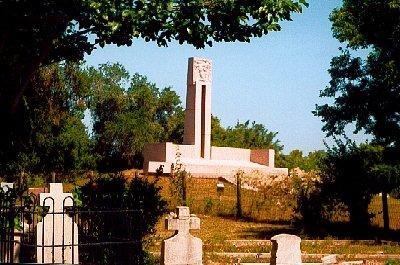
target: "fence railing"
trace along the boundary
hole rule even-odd
[[[93,264],[141,264],[143,256],[141,236],[134,224],[137,224],[141,217],[140,211],[130,209],[110,207],[78,206],[72,197],[65,197],[61,205],[57,205],[57,200],[50,196],[46,197],[40,205],[38,197],[33,194],[24,194],[17,196],[12,196],[11,191],[5,192],[0,191],[0,240],[0,264],[19,263],[76,264]]]

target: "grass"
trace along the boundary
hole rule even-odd
[[[192,213],[196,213],[201,218],[201,229],[191,233],[202,239],[204,244],[204,264],[229,264],[238,260],[215,254],[224,252],[231,253],[235,252],[246,253],[270,253],[270,245],[258,242],[242,245],[237,244],[230,240],[268,240],[274,235],[281,233],[298,234],[303,240],[301,248],[303,253],[322,254],[332,253],[345,255],[382,253],[387,254],[400,254],[400,246],[396,244],[371,244],[371,242],[357,241],[352,242],[337,241],[337,235],[325,237],[323,241],[307,241],[303,239],[315,240],[316,237],[303,233],[301,229],[292,223],[294,211],[292,206],[295,202],[289,197],[284,195],[279,198],[266,196],[251,190],[242,190],[242,202],[245,219],[236,219],[236,186],[224,181],[225,188],[223,194],[218,194],[216,187],[219,180],[213,179],[200,179],[192,178],[187,181],[187,203]],[[147,250],[157,254],[161,249],[162,240],[172,236],[173,232],[164,230],[164,220],[160,220],[153,235],[148,238]],[[173,211],[177,204],[174,191],[171,190],[170,181],[167,177],[161,177],[157,182],[161,189],[161,194],[168,202],[169,210]],[[400,229],[400,201],[390,198],[389,203],[391,228]],[[372,220],[377,227],[382,227],[381,198],[375,197],[371,203],[370,210],[375,216]],[[64,187],[65,191],[72,189],[74,185],[83,185],[88,179],[78,179],[73,183],[67,183]],[[268,262],[268,259],[257,259],[250,257],[242,258],[242,262]],[[342,231],[345,238],[349,237],[347,231],[339,226],[338,230]],[[319,261],[319,258],[307,258],[306,262]],[[400,264],[400,260],[392,260],[390,264]],[[372,233],[368,238],[375,238]],[[321,238],[322,232],[316,235]],[[148,178],[154,181],[154,176]]]
[[[193,213],[200,214],[205,214],[221,216],[234,216],[236,213],[236,186],[228,182],[215,179],[208,179],[190,178],[187,182],[187,204]],[[265,198],[263,194],[250,190],[242,189],[242,208],[244,215],[251,219],[260,221],[281,222],[290,222],[294,213],[292,208],[286,206],[286,203],[294,204],[294,202],[285,202],[285,196]],[[168,177],[161,177],[157,184],[162,188],[161,193],[164,198],[168,201],[170,210],[173,210],[177,204],[174,198],[174,193],[171,189]],[[223,182],[225,187],[224,192],[220,195],[217,191],[216,186],[218,182]]]
[[[259,222],[205,215],[198,215],[201,220],[201,229],[197,231],[192,231],[192,234],[202,239],[204,245],[203,249],[204,253],[205,264],[209,264],[217,262],[224,264],[230,264],[233,258],[220,255],[216,253],[270,253],[271,247],[267,241],[258,241],[261,239],[269,240],[271,236],[280,233],[286,233],[297,234],[304,238],[300,231],[295,229],[289,224],[272,224],[264,222]],[[385,243],[375,243],[371,241],[354,241],[348,240],[344,241],[333,238],[329,238],[325,240],[303,240],[301,245],[302,253],[307,254],[335,254],[348,255],[350,260],[353,255],[360,254],[400,254],[400,243],[387,244]],[[173,232],[165,230],[163,226],[164,222],[161,219],[156,228],[155,236],[149,237],[149,244],[147,249],[152,252],[158,253],[161,248],[161,241],[173,235]],[[268,259],[258,259],[250,257],[240,259],[243,262],[268,262]],[[308,257],[303,261],[312,262],[320,261],[320,257]],[[238,243],[237,240],[254,240],[243,244]],[[238,260],[234,259],[235,263]]]
[[[388,198],[389,212],[389,220],[390,228],[394,230],[400,230],[400,200],[390,197]],[[372,224],[379,227],[383,227],[382,201],[382,198],[379,196],[375,196],[372,200],[369,209],[370,213],[374,215],[372,219]]]
[[[192,234],[202,239],[204,244],[204,264],[230,264],[238,259],[219,255],[216,253],[268,253],[271,249],[270,245],[263,243],[248,244],[243,246],[236,244],[230,240],[268,240],[274,235],[281,233],[297,234],[303,239],[314,239],[315,237],[305,234],[293,225],[293,210],[284,202],[280,205],[272,205],[269,198],[262,198],[257,192],[249,190],[242,190],[242,201],[243,209],[246,219],[238,219],[234,218],[236,211],[236,186],[230,183],[224,182],[225,190],[220,197],[215,187],[219,180],[213,179],[199,179],[191,178],[187,184],[187,203],[192,213],[196,213],[201,218],[201,230],[192,232]],[[398,244],[391,245],[359,241],[336,241],[337,237],[334,236],[321,241],[302,241],[302,253],[319,254],[327,254],[332,253],[345,255],[350,260],[353,254],[400,254],[400,248]],[[161,241],[173,235],[173,232],[165,231],[163,219],[157,225],[155,236],[150,239],[148,250],[157,253],[161,248]],[[171,212],[176,205],[168,178],[161,177],[157,184],[162,188],[161,193],[168,201]],[[400,216],[400,212],[396,215],[397,200],[389,199],[389,206],[392,210],[391,217],[392,225],[396,221],[395,217]],[[251,257],[241,258],[241,262],[269,262],[268,258],[261,259]],[[379,198],[373,199],[371,211],[379,209]],[[320,258],[307,257],[306,262],[319,262]],[[382,225],[377,222],[379,216],[379,211],[374,220],[374,225]],[[393,260],[391,264],[397,264],[400,260]],[[287,203],[293,206],[293,201]],[[375,238],[371,233],[370,238]],[[264,199],[264,201],[256,202]]]

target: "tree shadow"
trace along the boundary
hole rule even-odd
[[[321,225],[307,228],[298,223],[293,223],[286,221],[258,221],[251,218],[237,218],[233,215],[223,217],[227,219],[233,219],[239,221],[256,223],[262,225],[247,228],[242,230],[242,234],[239,238],[245,238],[249,235],[256,239],[263,240],[268,240],[272,237],[279,234],[291,234],[296,235],[304,239],[331,239],[333,238],[339,240],[372,240],[377,243],[382,243],[382,241],[400,241],[400,230],[394,230],[386,231],[382,228],[372,226],[366,229],[356,229],[348,223],[328,223]]]

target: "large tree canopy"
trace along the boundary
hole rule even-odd
[[[136,74],[131,77],[121,64],[104,64],[97,69],[92,67],[88,69],[87,74],[89,76],[92,95],[90,102],[90,109],[93,120],[93,134],[95,142],[95,151],[99,154],[100,160],[99,165],[101,169],[112,170],[118,168],[141,167],[143,147],[147,143],[169,141],[182,142],[184,115],[179,96],[168,87],[161,89],[154,84],[148,81],[146,77]]]
[[[2,124],[8,131],[0,138],[0,175],[11,175],[24,171],[34,173],[45,173],[53,171],[61,173],[83,169],[94,168],[96,158],[91,152],[92,143],[87,133],[86,128],[82,121],[90,92],[86,78],[79,66],[75,64],[55,64],[41,69],[33,78],[18,114],[18,122],[13,127],[8,124]]]
[[[213,115],[211,124],[212,126],[211,131],[212,129],[212,145],[219,146],[225,146],[241,148],[258,149],[267,149],[269,148],[274,149],[278,152],[282,151],[283,147],[281,143],[276,137],[278,133],[270,131],[262,124],[256,123],[254,120],[250,125],[250,120],[243,123],[237,122],[235,126],[230,126],[226,128],[222,127],[218,118]]]
[[[317,107],[314,113],[322,118],[325,123],[323,129],[328,135],[343,134],[346,124],[355,123],[357,132],[363,129],[368,133],[374,136],[376,142],[385,146],[395,145],[400,147],[400,10],[399,1],[377,0],[345,0],[342,7],[334,10],[331,16],[334,36],[342,42],[347,43],[348,49],[342,50],[342,54],[332,59],[330,71],[331,79],[329,86],[321,92],[321,96],[334,98],[334,103],[330,105],[326,104]],[[351,49],[368,48],[369,53],[366,59],[351,56]]]
[[[373,163],[377,163],[372,172],[360,168],[359,172],[365,171],[369,174],[358,174],[351,171],[358,166],[352,162],[358,160],[369,159],[368,152],[358,152],[359,149],[355,148],[336,153],[334,156],[349,163],[346,165],[338,164],[339,170],[346,169],[341,174],[343,179],[352,177],[364,195],[359,197],[367,198],[378,191],[387,192],[399,185],[400,181],[399,158],[398,154],[400,149],[400,9],[400,2],[396,0],[344,0],[343,5],[332,12],[331,16],[333,34],[340,41],[347,44],[347,49],[341,49],[342,54],[333,58],[329,71],[331,78],[329,85],[321,92],[321,96],[335,99],[332,105],[328,104],[317,106],[314,114],[322,118],[324,123],[323,130],[330,136],[344,133],[346,125],[355,123],[355,133],[363,130],[373,136],[373,143],[380,146],[370,146],[374,149],[385,148],[381,158]],[[385,228],[389,227],[386,195],[382,197]],[[352,52],[363,47],[368,54],[365,58],[351,56]],[[337,178],[335,182],[340,190],[346,192],[346,185],[341,187],[341,182]],[[367,204],[353,206],[364,211]],[[345,158],[350,153],[350,159]]]
[[[138,0],[51,0],[36,1],[25,0],[0,1],[0,63],[2,74],[0,79],[1,109],[13,113],[19,105],[20,100],[34,72],[42,65],[65,60],[82,60],[85,53],[89,53],[98,45],[103,46],[110,43],[114,43],[118,45],[131,45],[134,38],[142,38],[148,41],[154,41],[161,46],[166,46],[169,41],[176,40],[180,43],[185,42],[201,49],[207,44],[212,46],[212,41],[249,41],[251,37],[259,37],[271,31],[276,31],[280,30],[279,22],[283,20],[291,20],[291,12],[301,12],[302,8],[307,5],[306,0],[280,0],[276,1],[264,0],[250,1],[228,0],[172,0],[160,1]]]

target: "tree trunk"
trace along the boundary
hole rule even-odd
[[[16,92],[13,101],[11,102],[11,106],[10,113],[12,114],[17,113],[18,107],[27,87],[33,76],[36,73],[40,66],[50,53],[52,47],[51,45],[54,39],[50,38],[42,42],[41,49],[39,56],[35,57],[25,69],[26,70],[21,73],[19,82],[20,84],[15,87]]]
[[[236,178],[237,183],[236,184],[237,191],[236,192],[237,197],[236,204],[237,211],[236,213],[238,218],[242,218],[243,214],[242,212],[241,195],[241,173],[237,173]]]
[[[182,175],[182,205],[184,206],[188,206],[187,203],[187,174],[185,171],[181,173]]]
[[[363,232],[367,229],[369,228],[370,223],[370,219],[368,211],[368,207],[369,203],[366,201],[360,198],[354,197],[351,202],[349,206],[350,222],[355,232]]]
[[[390,229],[389,216],[388,198],[388,196],[386,192],[382,192],[382,206],[383,216],[384,230],[387,231]]]

